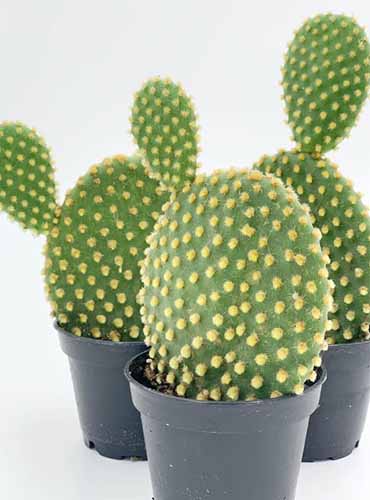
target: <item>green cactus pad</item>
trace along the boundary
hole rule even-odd
[[[322,153],[335,147],[350,131],[356,120],[368,93],[368,84],[370,73],[370,52],[369,43],[365,32],[354,19],[343,15],[319,15],[307,20],[297,32],[289,47],[283,72],[283,88],[289,123],[293,130],[294,138],[302,151]]]
[[[67,195],[60,214],[60,223],[52,229],[47,243],[45,268],[47,291],[53,307],[53,314],[61,326],[77,335],[117,341],[142,340],[142,328],[136,296],[140,288],[139,264],[143,257],[146,244],[145,239],[150,233],[167,197],[162,195],[158,183],[146,176],[139,159],[117,156],[106,160],[92,168]]]
[[[308,214],[298,202],[293,190],[285,188],[279,179],[263,175],[257,171],[236,171],[217,172],[210,177],[198,176],[193,185],[173,194],[148,241],[149,245],[142,269],[143,288],[141,298],[146,342],[150,347],[151,368],[157,375],[157,382],[170,384],[178,395],[197,399],[238,400],[272,397],[290,393],[301,394],[304,382],[315,377],[314,367],[320,364],[320,352],[325,344],[324,339],[328,313],[332,300],[325,262],[319,243],[320,231],[313,228]]]
[[[181,86],[174,83],[168,79],[153,78],[145,83],[141,90],[136,94],[131,118],[133,135],[140,150],[146,159],[149,173],[152,177],[160,181],[165,187],[178,189],[187,182],[194,180],[197,167],[198,143],[198,128],[195,113],[192,102]]]
[[[50,152],[43,139],[38,135],[36,131],[19,122],[2,122],[0,126],[0,209],[5,211],[25,228],[37,233],[47,234],[53,224],[56,206],[56,192],[53,167]]]
[[[328,343],[340,343],[370,338],[369,328],[370,318],[370,268],[369,264],[370,246],[370,221],[367,208],[362,203],[359,195],[353,190],[352,183],[341,175],[335,165],[325,158],[317,159],[307,154],[281,151],[277,156],[263,157],[256,166],[264,173],[272,173],[294,188],[302,202],[309,204],[313,218],[312,223],[321,230],[323,251],[330,257],[330,276],[336,285],[334,295],[334,312],[329,315],[333,328],[327,332]]]

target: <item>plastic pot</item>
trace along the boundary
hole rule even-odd
[[[148,348],[141,342],[119,342],[104,341],[76,336],[67,332],[55,325],[58,332],[61,348],[68,357],[78,411],[84,442],[90,448],[94,448],[100,454],[106,457],[117,459],[130,458],[146,458],[146,454],[140,416],[132,403],[129,386],[123,375],[125,365],[129,359]]]
[[[129,380],[134,404],[141,413],[155,500],[247,500],[292,500],[295,495],[296,484],[301,462],[309,417],[317,407],[322,385],[326,378],[325,369],[320,370],[316,383],[306,389],[303,395],[247,402],[216,402],[191,400],[163,394],[148,387],[141,376],[148,353],[144,353],[134,358],[126,367],[126,376]]]
[[[349,455],[359,444],[366,418],[370,396],[370,341],[332,345],[322,357],[328,373],[328,380],[322,391],[319,408],[311,417],[308,430],[303,460],[307,462],[342,458]]]

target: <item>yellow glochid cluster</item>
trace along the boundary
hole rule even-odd
[[[79,179],[76,186],[67,194],[65,201],[58,213],[58,222],[49,233],[46,248],[45,276],[47,293],[51,301],[53,312],[60,326],[76,335],[114,341],[142,340],[142,330],[138,305],[136,299],[140,286],[139,265],[144,256],[145,242],[159,216],[162,204],[167,200],[156,181],[147,177],[140,160],[136,157],[114,156],[91,168],[87,174]]]
[[[322,253],[320,245],[321,232],[312,226],[309,215],[290,188],[285,188],[279,179],[256,171],[231,169],[208,176],[198,175],[193,184],[172,195],[148,240],[148,247],[142,269],[143,288],[140,294],[146,342],[150,348],[150,367],[156,374],[157,382],[169,384],[177,395],[204,400],[245,400],[303,393],[305,381],[316,379],[315,367],[321,364],[320,351],[325,348],[325,330],[331,326],[326,317],[332,306],[331,284],[326,266],[330,259]]]

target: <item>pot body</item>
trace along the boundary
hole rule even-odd
[[[319,408],[311,417],[308,430],[303,460],[307,462],[342,458],[349,455],[358,446],[365,423],[370,397],[370,341],[333,345],[324,354],[323,359],[328,375],[328,380],[322,391]]]
[[[226,500],[267,500],[278,499],[293,500],[301,461],[309,417],[317,407],[322,384],[326,378],[325,370],[321,370],[317,382],[302,395],[247,402],[220,402],[198,401],[165,395],[143,385],[138,374],[145,361],[147,355],[143,354],[133,359],[126,369],[126,375],[130,383],[134,404],[141,413],[155,500]]]
[[[134,457],[146,458],[146,454],[140,416],[132,403],[128,382],[123,375],[126,362],[135,355],[147,349],[143,342],[120,342],[102,341],[76,336],[63,330],[55,325],[58,332],[61,348],[68,357],[80,422],[85,444],[90,448],[95,448],[98,453],[106,457],[117,459]]]

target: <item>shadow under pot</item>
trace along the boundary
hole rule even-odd
[[[126,367],[125,373],[130,385],[134,404],[141,414],[155,500],[177,500],[202,499],[223,500],[227,499],[239,500],[294,499],[309,417],[317,409],[322,385],[326,378],[325,368],[319,370],[317,381],[300,396],[285,396],[280,398],[252,401],[227,402],[199,401],[164,394],[151,388],[142,375],[148,354],[144,353],[134,358]]]
[[[94,448],[102,456],[115,459],[132,458],[139,458],[146,459],[146,454],[140,415],[132,403],[129,385],[123,374],[125,365],[129,359],[147,349],[143,342],[116,342],[79,337],[65,331],[55,324],[59,337],[61,348],[68,357],[78,411],[84,442],[90,448]]]
[[[309,462],[338,459],[349,455],[359,444],[364,427],[370,399],[370,341],[331,345],[322,357],[328,374],[328,380],[322,391],[319,408],[312,416],[310,420],[304,453],[303,462]]]

